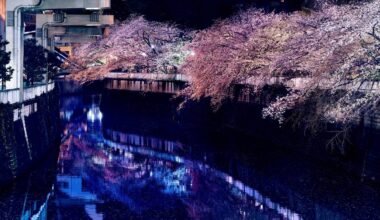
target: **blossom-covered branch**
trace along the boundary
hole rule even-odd
[[[183,48],[192,38],[191,33],[178,29],[176,26],[164,23],[148,21],[141,16],[133,16],[120,24],[114,27],[109,36],[94,43],[84,45],[76,49],[71,61],[77,65],[72,65],[72,77],[80,81],[85,81],[103,78],[108,72],[116,70],[127,72],[155,72],[159,71],[167,73],[174,72],[181,66],[185,59],[190,53]]]
[[[103,78],[108,72],[116,70],[127,72],[145,72],[184,73],[190,75],[192,80],[186,91],[191,98],[211,97],[214,104],[219,104],[231,94],[231,88],[237,84],[253,84],[257,92],[269,82],[276,81],[287,87],[289,94],[279,98],[262,111],[264,116],[271,117],[281,122],[285,121],[284,114],[288,110],[301,106],[310,99],[317,99],[320,93],[327,94],[331,101],[318,102],[320,110],[318,114],[321,120],[349,124],[362,114],[371,110],[379,101],[379,87],[380,75],[379,71],[380,41],[380,0],[361,3],[340,5],[329,4],[330,0],[314,1],[320,5],[320,11],[299,11],[291,13],[269,13],[253,8],[242,11],[229,18],[215,22],[212,26],[196,33],[182,30],[173,25],[149,21],[139,16],[133,16],[113,29],[109,37],[78,48],[73,58],[74,65],[73,78],[83,81]]]
[[[357,85],[366,82],[374,82],[379,75],[379,67],[374,58],[379,56],[377,24],[380,20],[380,0],[375,0],[369,3],[339,6],[333,5],[324,5],[323,10],[308,13],[296,12],[289,14],[281,14],[267,13],[254,9],[243,11],[231,18],[218,22],[210,28],[200,32],[189,46],[197,55],[188,59],[188,63],[184,66],[183,71],[193,76],[190,90],[192,98],[199,98],[207,96],[213,97],[213,101],[217,103],[228,97],[230,88],[235,84],[242,84],[246,82],[253,82],[258,89],[275,77],[281,78],[281,82],[285,85],[289,85],[291,80],[303,78],[303,86],[289,87],[290,94],[277,100],[264,110],[264,115],[283,121],[280,114],[301,104],[317,91],[331,91],[331,96],[338,99],[333,103],[326,103],[321,112],[321,117],[329,121],[349,123],[370,106],[378,102],[377,90],[372,87],[365,87],[362,95],[358,89],[363,87]],[[346,100],[350,100],[356,105],[350,105]]]

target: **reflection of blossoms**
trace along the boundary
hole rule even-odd
[[[130,210],[132,214],[137,212],[139,217],[146,211],[172,211],[172,208],[180,207],[187,211],[188,216],[198,219],[223,219],[227,217],[234,219],[254,219],[259,209],[259,215],[263,216],[268,210],[268,216],[291,219],[298,219],[299,215],[286,207],[277,204],[269,198],[235,178],[204,163],[188,159],[184,156],[180,156],[176,153],[177,147],[182,145],[165,139],[112,131],[108,130],[105,136],[120,137],[116,139],[125,144],[108,141],[102,136],[97,136],[83,130],[80,123],[73,123],[68,127],[73,134],[60,148],[65,152],[60,154],[60,160],[62,176],[78,180],[66,191],[73,195],[77,195],[96,198],[108,205],[110,201],[117,201]]]
[[[162,170],[162,172],[158,172],[153,175],[156,177],[156,181],[158,181],[162,183],[164,187],[165,187],[163,192],[169,194],[177,194],[179,195],[188,194],[189,192],[190,187],[189,186],[191,182],[191,177],[186,167],[182,166],[177,169],[173,171],[174,170]]]

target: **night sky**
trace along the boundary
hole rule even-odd
[[[215,19],[227,17],[240,8],[248,7],[253,5],[257,7],[263,8],[268,11],[277,10],[281,10],[290,11],[300,9],[302,0],[285,0],[285,3],[282,3],[278,0],[269,1],[271,0],[112,0],[112,12],[120,20],[125,19],[130,13],[144,14],[148,19],[158,21],[171,21],[185,27],[198,29],[209,26]]]

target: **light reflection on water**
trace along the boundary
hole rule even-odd
[[[261,210],[270,209],[276,212],[282,217],[289,219],[302,219],[299,214],[295,213],[287,208],[271,201],[271,199],[264,196],[256,190],[235,179],[231,176],[223,172],[217,170],[204,163],[185,159],[185,158],[167,153],[163,153],[130,145],[121,144],[108,140],[104,140],[105,144],[114,150],[120,152],[129,152],[163,160],[172,162],[183,165],[185,170],[195,169],[209,178],[215,178],[222,184],[229,185],[232,194],[241,199],[246,199],[246,202],[254,204],[254,207]],[[165,184],[170,186],[177,185],[174,189],[165,191],[169,193],[186,193],[187,186],[181,186],[180,182],[176,182],[171,180],[164,182]],[[192,172],[184,172],[190,175]],[[161,179],[161,175],[157,177]],[[126,134],[124,135],[128,136],[130,135]],[[177,189],[183,189],[181,190],[175,190]]]
[[[102,121],[103,115],[98,106],[93,106],[83,113],[87,116],[66,125],[66,133],[68,137],[61,146],[59,161],[59,173],[56,180],[57,190],[55,200],[64,200],[68,203],[82,204],[84,211],[89,218],[96,219],[101,219],[111,213],[97,211],[99,206],[107,206],[108,201],[116,201],[135,215],[150,218],[160,217],[177,218],[183,217],[195,219],[254,219],[258,218],[295,219],[302,219],[300,215],[286,207],[274,202],[269,198],[264,196],[260,192],[229,175],[210,166],[206,162],[195,161],[187,157],[185,151],[186,146],[177,141],[163,139],[156,137],[121,132],[102,128]],[[156,212],[162,213],[155,217]]]
[[[157,135],[153,132],[139,132],[128,124],[127,129],[114,128],[110,122],[107,110],[103,113],[97,104],[86,105],[71,98],[61,110],[61,118],[64,123],[63,137],[57,162],[50,180],[40,186],[41,175],[32,176],[30,181],[22,182],[0,198],[0,219],[32,219],[36,220],[55,219],[217,219],[345,219],[349,216],[353,219],[374,219],[377,214],[376,208],[373,215],[363,215],[363,208],[375,208],[376,196],[371,200],[362,194],[355,194],[354,199],[362,199],[355,203],[334,193],[335,188],[315,188],[322,193],[315,195],[305,193],[309,189],[314,192],[314,185],[309,183],[325,177],[307,173],[310,169],[306,166],[307,174],[299,172],[292,164],[288,164],[288,158],[284,158],[285,163],[274,163],[280,158],[264,156],[263,160],[271,160],[270,165],[271,169],[262,169],[266,164],[252,160],[254,164],[237,161],[234,165],[234,159],[240,160],[243,153],[233,149],[236,155],[230,155],[228,149],[218,152],[219,145],[210,151],[176,138]],[[292,185],[291,178],[312,180],[304,185]],[[360,212],[355,217],[351,216],[345,207],[356,207],[353,212]],[[333,204],[339,204],[338,209],[325,202],[324,198],[332,198]],[[128,123],[118,115],[110,115],[120,123]],[[362,189],[353,185],[348,195]],[[375,195],[369,190],[364,190],[364,195]],[[203,143],[208,144],[207,140],[199,139]],[[372,205],[359,205],[365,202]],[[296,173],[288,174],[295,169]]]

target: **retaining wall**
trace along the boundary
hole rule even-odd
[[[38,110],[26,116],[24,123],[21,118],[14,120],[14,111],[21,108],[20,104],[0,104],[0,181],[0,185],[6,184],[25,173],[27,171],[35,164],[50,150],[58,143],[59,137],[59,110],[58,95],[56,91],[53,91],[46,94],[43,94],[35,98],[24,103],[26,105],[36,105]]]

